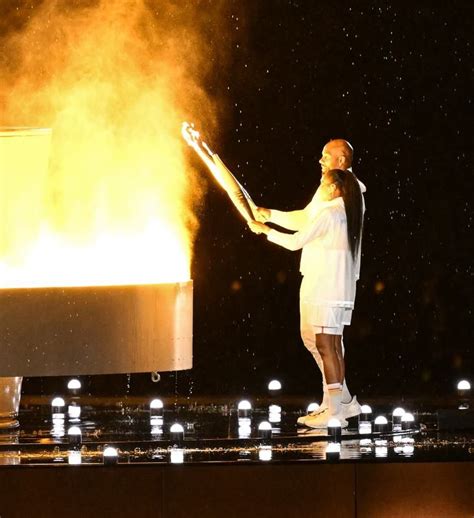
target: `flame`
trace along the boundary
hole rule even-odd
[[[0,287],[67,286],[177,282],[189,279],[193,240],[197,227],[195,208],[204,193],[187,161],[187,147],[181,142],[180,125],[188,113],[199,113],[207,128],[212,124],[215,107],[205,94],[201,83],[209,70],[205,32],[207,26],[222,25],[223,6],[201,14],[198,4],[183,9],[171,2],[157,5],[145,0],[117,0],[78,2],[45,1],[22,21],[23,31],[12,30],[1,42],[6,50],[0,69],[3,79],[0,94],[3,124],[48,126],[53,129],[49,165],[42,150],[31,150],[31,144],[23,139],[23,146],[0,160]]]

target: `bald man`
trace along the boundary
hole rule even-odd
[[[328,405],[328,391],[325,378],[322,359],[317,349],[314,329],[309,317],[311,312],[300,290],[300,325],[301,337],[305,346],[313,357],[322,374],[323,382],[323,400],[318,410],[298,419],[298,425],[311,426],[313,420],[321,413],[327,411]],[[324,206],[318,188],[311,201],[304,209],[287,212],[264,208],[257,208],[263,222],[267,221],[292,231],[298,231],[309,221],[311,221]],[[353,155],[353,148],[348,141],[341,139],[330,140],[324,147],[319,162],[321,166],[321,179],[329,170],[336,169],[351,170]],[[341,407],[343,416],[346,420],[362,413],[356,397],[352,397],[344,378]],[[302,275],[309,275],[311,271],[311,263],[303,253],[299,269]],[[344,356],[344,348],[341,335],[338,347]],[[356,275],[355,282],[359,279],[360,264],[356,264]],[[347,312],[347,320],[343,323],[349,326],[352,312]],[[366,186],[359,181],[362,193],[366,191]]]

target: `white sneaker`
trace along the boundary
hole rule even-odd
[[[302,416],[297,419],[297,424],[301,426],[305,426],[306,422],[306,420],[314,417],[325,411],[327,408],[327,406],[322,406],[306,415]]]
[[[357,416],[361,414],[361,407],[357,400],[356,396],[353,396],[350,402],[346,403],[341,402],[341,410],[340,412],[344,418],[344,419],[348,419]]]
[[[305,426],[316,429],[323,429],[327,428],[328,423],[330,419],[335,418],[339,420],[341,424],[341,428],[347,428],[348,424],[347,420],[346,420],[341,412],[335,415],[330,415],[329,411],[327,408],[316,416],[306,419]]]

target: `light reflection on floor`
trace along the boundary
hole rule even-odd
[[[359,433],[357,418],[351,423],[354,427],[343,431],[341,442],[331,442],[326,430],[314,430],[296,427],[296,419],[302,414],[300,401],[270,407],[266,402],[260,401],[253,410],[239,417],[236,401],[224,404],[202,403],[173,404],[169,402],[150,410],[148,400],[136,398],[125,402],[108,398],[84,398],[76,401],[75,408],[52,408],[47,398],[38,400],[23,401],[20,416],[20,428],[12,432],[0,432],[0,465],[26,465],[129,464],[152,463],[172,464],[212,462],[224,463],[281,462],[389,462],[455,460],[472,460],[474,453],[474,431],[441,431],[437,429],[437,414],[433,411],[418,412],[411,408],[416,424],[410,429],[392,431],[391,408],[377,408],[377,414],[389,416],[389,428],[383,433]],[[258,429],[262,421],[268,421],[267,432]],[[174,423],[182,424],[175,432],[169,430]],[[107,449],[106,457],[103,450],[109,445],[117,449]]]

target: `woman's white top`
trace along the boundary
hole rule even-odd
[[[360,263],[360,246],[354,262],[350,249],[347,234],[347,224],[346,213],[343,198],[339,197],[327,202],[319,200],[314,204],[317,192],[311,203],[302,211],[287,212],[271,211],[270,221],[286,228],[298,228],[295,234],[287,234],[272,229],[267,236],[268,240],[290,250],[302,250],[300,270],[312,287],[306,294],[307,300],[313,304],[353,309],[354,305],[355,295]]]
[[[319,186],[317,190],[309,204],[303,209],[292,211],[279,211],[271,208],[269,221],[289,230],[300,231],[312,221],[328,202],[321,200],[321,191]],[[309,275],[313,269],[313,266],[308,258],[308,255],[303,248],[300,266],[300,270],[303,275]],[[356,256],[355,273],[356,280],[358,280],[360,275],[360,248]],[[363,194],[367,190],[365,185],[359,179],[358,181],[362,195],[362,201],[363,213],[365,213],[365,202]],[[280,245],[286,247],[285,245]]]

